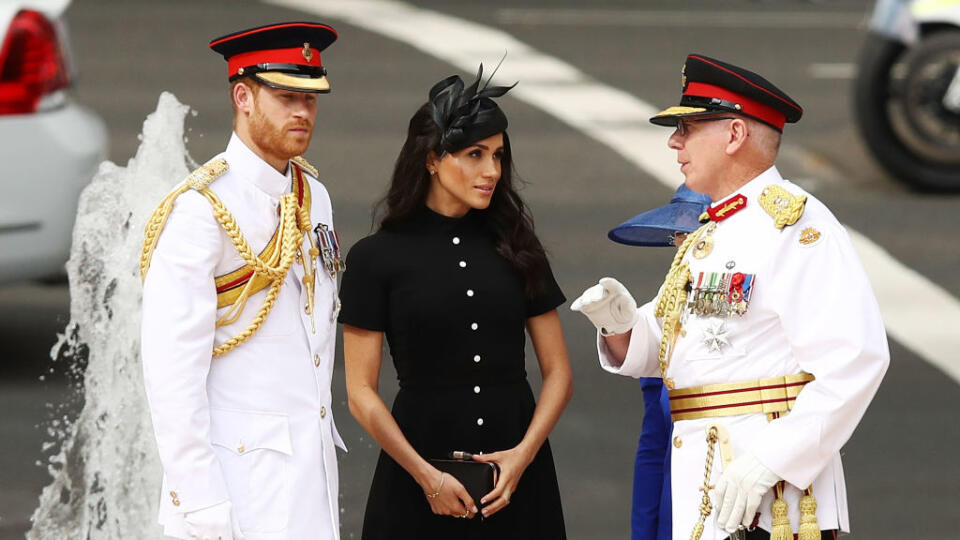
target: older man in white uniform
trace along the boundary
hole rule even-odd
[[[717,202],[700,218],[704,225],[683,244],[656,299],[638,309],[628,291],[613,278],[604,278],[574,302],[573,309],[582,311],[600,331],[598,342],[601,366],[611,372],[635,377],[661,376],[670,391],[671,414],[675,422],[672,461],[673,539],[728,537],[785,540],[831,538],[849,529],[845,486],[839,451],[852,434],[877,389],[889,362],[887,341],[875,297],[846,231],[821,202],[781,177],[774,164],[784,123],[799,120],[803,110],[783,92],[753,72],[701,55],[690,55],[685,63],[682,102],[650,119],[657,124],[677,127],[668,144],[676,152],[688,186]]]
[[[141,268],[143,278],[142,351],[145,385],[164,474],[159,515],[165,534],[179,538],[268,540],[339,539],[338,478],[335,446],[344,447],[332,419],[330,387],[334,360],[337,274],[343,270],[328,194],[316,177],[318,172],[300,157],[309,145],[317,110],[317,94],[330,91],[319,53],[338,37],[333,28],[317,23],[283,23],[246,30],[213,40],[210,46],[228,60],[235,127],[226,151],[209,161],[162,201],[147,225]]]

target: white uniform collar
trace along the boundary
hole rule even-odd
[[[259,189],[272,197],[277,198],[290,190],[291,183],[289,166],[285,175],[279,172],[255,153],[242,141],[238,135],[233,132],[224,154],[231,172],[252,183]]]
[[[711,207],[715,207],[730,200],[738,195],[744,195],[747,199],[749,205],[757,204],[761,193],[764,188],[771,184],[782,184],[784,180],[777,169],[775,165],[769,168],[742,186],[736,191],[719,201],[711,202]]]

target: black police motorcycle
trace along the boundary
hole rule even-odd
[[[918,189],[941,191],[960,191],[960,0],[878,0],[870,22],[870,33],[859,56],[857,77],[854,87],[855,118],[863,138],[875,158],[897,178]]]

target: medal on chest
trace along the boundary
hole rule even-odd
[[[716,228],[716,223],[710,223],[702,236],[698,238],[692,249],[693,256],[698,259],[701,259],[709,255],[713,248],[714,242],[712,235]]]
[[[688,310],[694,315],[724,317],[736,315],[741,316],[746,313],[752,293],[755,280],[755,274],[741,273],[700,272],[694,282],[694,288],[688,302]]]
[[[338,273],[342,273],[346,269],[345,262],[341,257],[341,253],[339,237],[335,230],[329,228],[326,224],[318,223],[314,230],[320,250],[320,254],[323,264],[330,276],[335,278]]]

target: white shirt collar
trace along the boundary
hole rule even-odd
[[[242,141],[238,135],[233,132],[224,154],[232,172],[252,183],[262,191],[271,196],[277,198],[289,191],[291,186],[290,167],[288,166],[286,174],[282,174],[256,154]]]

